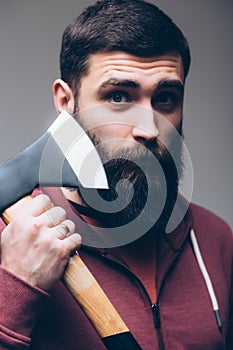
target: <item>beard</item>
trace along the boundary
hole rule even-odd
[[[98,190],[98,194],[107,204],[112,210],[104,212],[90,206],[90,202],[85,200],[85,196],[89,198],[97,191],[79,187],[78,192],[86,206],[88,215],[97,219],[106,227],[118,227],[126,225],[134,220],[140,215],[140,225],[142,228],[146,225],[158,231],[164,231],[173,209],[178,193],[179,179],[183,167],[182,160],[181,137],[172,140],[169,148],[175,151],[175,161],[166,147],[157,139],[150,142],[134,143],[133,147],[123,147],[115,152],[97,139],[96,135],[92,134],[90,136],[97,149],[105,169],[109,186],[109,190]],[[147,205],[149,193],[154,201],[149,205]],[[180,130],[180,135],[182,134],[182,130]]]

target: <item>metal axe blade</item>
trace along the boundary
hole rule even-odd
[[[71,187],[77,187],[80,183],[83,187],[90,188],[108,189],[108,183],[105,171],[97,150],[85,131],[72,116],[65,109],[56,119],[47,131],[34,143],[19,154],[0,165],[0,213],[17,201],[23,197],[33,192],[34,189],[39,186],[49,186],[58,187],[62,186]]]

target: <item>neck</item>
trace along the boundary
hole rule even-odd
[[[153,251],[153,253],[155,252],[155,248],[157,244],[157,235],[158,233],[153,230],[153,229],[148,232],[138,239],[129,244],[122,246],[118,247],[117,250],[127,254],[131,252],[137,259],[141,259],[139,258],[145,259],[145,257],[149,257]]]

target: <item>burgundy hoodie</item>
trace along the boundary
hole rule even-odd
[[[144,286],[138,277],[115,256],[114,249],[107,250],[81,249],[80,255],[110,299],[116,308],[143,350],[218,350],[233,350],[233,242],[231,230],[221,219],[203,208],[192,204],[182,222],[176,230],[170,234],[159,237],[156,270],[157,302],[153,305]],[[51,295],[28,284],[4,269],[0,267],[0,349],[65,350],[98,350],[105,349],[104,345],[91,324],[82,311],[61,282],[54,289]],[[204,264],[210,277],[218,304],[222,325],[221,330],[217,324],[210,295],[203,277],[190,234],[192,229],[199,245]],[[46,190],[55,205],[59,205],[66,209],[68,218],[76,222],[77,216],[59,189]],[[1,232],[4,226],[1,221]]]

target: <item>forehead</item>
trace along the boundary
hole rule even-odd
[[[149,57],[142,57],[133,55],[119,51],[114,51],[112,52],[99,52],[90,56],[88,63],[88,75],[92,77],[94,81],[98,81],[101,85],[105,80],[115,76],[124,79],[130,78],[141,79],[147,78],[147,80],[159,79],[160,77],[163,79],[167,77],[170,79],[179,79],[182,83],[184,79],[183,63],[180,55],[173,53]]]

